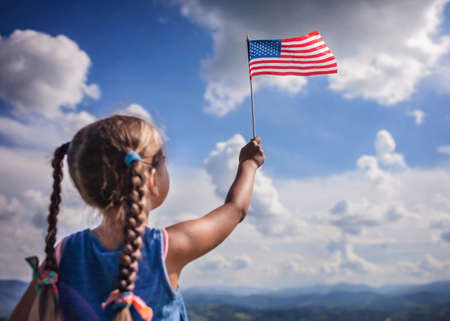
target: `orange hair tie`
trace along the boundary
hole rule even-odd
[[[101,305],[103,310],[111,303],[113,303],[113,308],[119,308],[130,307],[132,304],[136,310],[145,321],[151,321],[153,314],[153,310],[149,307],[146,304],[141,298],[130,291],[124,292],[119,292],[119,290],[115,288],[110,294],[107,300]]]

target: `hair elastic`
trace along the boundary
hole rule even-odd
[[[121,292],[117,289],[114,289],[109,295],[106,301],[102,303],[101,307],[104,309],[111,303],[113,303],[112,307],[117,309],[121,309],[133,305],[136,310],[145,321],[151,321],[153,317],[153,309],[146,305],[146,304],[141,298],[130,291],[125,292]]]
[[[33,280],[36,280],[35,290],[38,293],[43,285],[51,285],[56,298],[58,301],[59,293],[57,285],[58,279],[58,275],[56,271],[46,270],[39,272],[39,260],[37,256],[32,256],[25,259],[31,267],[33,271]]]
[[[133,161],[138,161],[142,160],[142,159],[139,154],[135,151],[131,151],[127,153],[125,157],[125,162],[127,166],[130,166]]]

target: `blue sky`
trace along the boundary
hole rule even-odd
[[[63,34],[77,43],[80,48],[88,54],[92,62],[88,75],[89,81],[100,85],[102,96],[100,100],[84,100],[78,108],[86,110],[95,115],[106,115],[115,107],[135,102],[147,108],[157,120],[167,126],[169,136],[175,138],[168,144],[173,161],[199,166],[214,142],[238,131],[248,138],[251,134],[250,102],[247,98],[237,110],[221,118],[202,112],[204,90],[206,83],[202,73],[202,61],[213,55],[212,40],[208,31],[183,17],[176,6],[167,6],[149,1],[140,1],[130,4],[114,5],[100,2],[59,6],[49,1],[44,4],[12,2],[7,1],[1,14],[1,36],[7,36],[17,29],[31,29],[54,35]],[[308,86],[303,92],[291,97],[271,89],[256,93],[257,134],[263,138],[269,156],[266,165],[278,175],[285,177],[317,176],[352,169],[357,155],[370,151],[370,143],[379,128],[387,128],[395,137],[400,151],[405,154],[411,164],[424,167],[445,161],[446,157],[437,152],[436,146],[449,144],[450,131],[444,110],[436,106],[445,106],[448,95],[434,92],[426,80],[418,85],[413,95],[392,108],[382,108],[375,102],[361,99],[347,100],[340,95],[327,90],[327,77],[310,77]],[[407,112],[416,109],[424,110],[428,116],[421,127],[415,126],[413,118],[404,117]],[[2,100],[2,113],[8,114],[10,106]],[[335,155],[332,162],[326,156],[330,153]]]
[[[396,270],[408,271],[402,282],[418,282],[450,277],[450,186],[444,178],[450,177],[450,112],[448,108],[450,89],[450,10],[447,1],[399,1],[392,5],[389,1],[311,2],[307,5],[284,0],[275,6],[271,1],[262,1],[257,9],[249,1],[226,1],[175,0],[171,1],[85,2],[62,4],[57,2],[3,1],[0,5],[0,98],[0,146],[5,156],[18,160],[3,167],[5,178],[0,189],[1,218],[32,232],[27,245],[42,237],[30,220],[42,214],[49,187],[44,174],[24,179],[21,172],[31,155],[40,159],[42,172],[52,150],[72,136],[81,125],[137,105],[142,114],[147,112],[165,130],[173,184],[172,193],[154,224],[166,225],[184,218],[197,217],[219,205],[233,173],[212,156],[211,152],[223,153],[223,163],[229,156],[215,143],[222,142],[237,154],[239,147],[251,137],[251,114],[245,52],[245,36],[266,39],[298,36],[318,29],[338,60],[338,75],[303,78],[259,77],[255,81],[256,133],[261,136],[266,159],[248,225],[235,233],[236,237],[186,271],[186,284],[195,285],[196,275],[207,272],[206,283],[213,284],[219,275],[228,273],[230,279],[223,282],[268,286],[319,282],[326,277],[333,281],[364,282],[370,274],[378,285],[398,278],[396,272],[384,267],[399,252],[402,258]],[[260,247],[279,252],[273,270],[251,270],[258,265]],[[30,30],[43,47],[51,48],[48,55],[39,56],[24,35],[13,34],[18,30]],[[63,231],[68,233],[94,223],[88,219],[64,223]],[[401,231],[409,230],[412,225],[423,237],[417,242],[400,238]],[[42,79],[55,88],[52,96],[32,84]],[[248,241],[243,254],[233,252],[243,234]],[[193,181],[198,185],[198,195],[183,194],[182,186],[189,190]],[[12,219],[11,211],[26,212],[35,206],[41,210]],[[292,254],[287,248],[303,249],[288,263],[282,258]],[[19,73],[13,66],[20,56],[27,66]],[[261,241],[261,235],[280,235],[285,238]],[[58,35],[66,37],[75,47],[65,47]],[[183,204],[187,196],[198,200],[198,204]],[[320,238],[307,238],[308,230],[320,233]],[[219,179],[218,174],[229,170],[228,181]],[[23,254],[40,248],[23,245]],[[74,209],[82,208],[80,201],[70,199]],[[271,281],[264,281],[261,275],[272,275]],[[19,181],[16,188],[11,189],[10,181]],[[0,255],[3,264],[7,254],[12,248]],[[23,39],[18,46],[12,45],[14,39]],[[7,270],[0,277],[12,277]],[[406,248],[416,248],[414,255],[409,252]],[[62,57],[56,57],[60,45]],[[38,95],[35,103],[28,100]],[[35,62],[42,61],[42,69]],[[29,204],[23,208],[16,204]]]

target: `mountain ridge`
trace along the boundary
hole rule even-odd
[[[279,309],[283,310],[296,309],[313,309],[320,307],[330,310],[337,309],[349,309],[393,312],[411,308],[418,308],[442,304],[448,302],[450,307],[450,281],[437,281],[429,283],[410,285],[386,285],[379,287],[373,287],[362,284],[340,283],[330,285],[322,284],[305,287],[301,287],[271,290],[266,288],[230,286],[200,286],[188,288],[182,290],[188,309],[198,310],[208,306],[223,306],[250,309]],[[16,280],[0,280],[0,317],[9,315],[27,287],[28,283]]]

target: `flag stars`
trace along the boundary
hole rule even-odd
[[[254,41],[250,41],[250,60],[255,58],[268,57],[279,57],[281,52],[281,40],[252,40]]]

